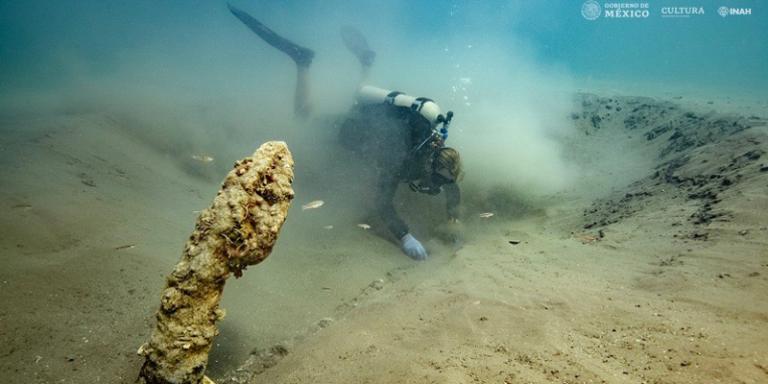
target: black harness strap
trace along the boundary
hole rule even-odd
[[[418,97],[420,98],[416,98],[411,106],[412,111],[420,112],[425,102],[435,102],[431,99],[422,97]]]
[[[392,105],[394,104],[394,100],[398,95],[402,95],[404,94],[403,92],[393,91],[394,92],[390,92],[386,97],[384,101],[385,104]]]

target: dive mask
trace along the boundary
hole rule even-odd
[[[417,181],[413,181],[409,183],[409,187],[416,192],[425,193],[432,196],[437,195],[442,191],[442,185],[453,182],[452,181],[439,173],[435,172],[430,177],[426,177],[421,179]]]

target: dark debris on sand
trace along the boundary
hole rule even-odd
[[[664,210],[666,216],[673,219],[672,226],[693,225],[692,232],[684,237],[699,240],[707,240],[707,232],[700,230],[716,220],[729,220],[729,212],[719,205],[731,189],[748,179],[764,173],[768,170],[764,163],[767,144],[765,132],[746,132],[753,128],[766,126],[766,120],[710,112],[698,113],[684,110],[673,101],[624,97],[610,98],[587,94],[578,95],[577,104],[583,108],[580,114],[573,114],[583,120],[581,126],[588,135],[603,129],[620,129],[641,133],[641,139],[658,150],[658,162],[654,173],[630,185],[621,192],[595,201],[583,214],[585,229],[602,228],[638,214],[652,214],[652,210]]]

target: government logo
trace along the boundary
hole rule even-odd
[[[730,15],[742,16],[746,16],[751,15],[751,8],[730,8],[725,6],[721,6],[718,10],[718,14],[723,17]]]
[[[600,16],[601,12],[601,6],[595,1],[591,0],[584,3],[581,10],[582,15],[585,19],[590,20],[595,20]]]

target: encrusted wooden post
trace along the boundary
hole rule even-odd
[[[225,311],[218,306],[226,280],[232,275],[239,277],[247,266],[258,264],[267,258],[274,246],[293,197],[293,160],[285,142],[266,142],[252,156],[239,161],[225,179],[222,188],[210,207],[199,215],[196,226],[185,247],[181,259],[167,280],[167,286],[162,295],[160,308],[156,314],[157,325],[148,342],[141,346],[138,353],[146,358],[137,380],[138,384],[199,384],[203,379],[213,339],[218,332],[214,322],[224,319]]]

